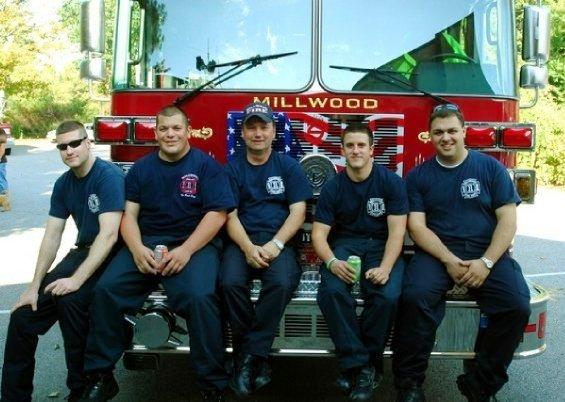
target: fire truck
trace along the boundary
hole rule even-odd
[[[525,62],[518,70],[515,5],[512,0],[395,1],[291,0],[264,1],[192,0],[116,0],[114,42],[111,73],[111,115],[94,118],[96,143],[110,145],[111,159],[127,171],[134,161],[156,149],[154,131],[156,111],[173,103],[184,109],[191,120],[191,145],[203,149],[222,164],[245,149],[240,137],[243,106],[256,100],[268,103],[275,112],[277,135],[273,145],[276,152],[286,153],[300,161],[316,195],[327,180],[344,168],[345,160],[340,154],[340,134],[346,123],[364,121],[374,133],[374,160],[402,176],[434,153],[427,130],[429,113],[439,103],[449,102],[458,105],[466,117],[466,146],[492,155],[506,166],[524,203],[533,202],[536,189],[535,171],[516,169],[517,152],[532,150],[535,144],[535,125],[519,121],[519,108],[533,106],[548,77],[546,63],[549,56],[549,10],[540,3],[524,8],[522,57]],[[316,304],[320,262],[309,244],[314,200],[303,228],[300,255],[303,272],[302,280],[280,323],[272,350],[273,355],[306,356],[332,356],[333,348],[326,323]],[[157,368],[163,353],[190,353],[186,324],[169,309],[166,294],[157,288],[136,315],[126,317],[133,327],[133,344],[124,357],[126,368]],[[437,333],[433,357],[473,360],[475,343],[484,320],[475,301],[458,288],[447,294],[447,314]],[[81,3],[82,77],[92,80],[104,79],[104,6],[101,0],[86,0]],[[538,356],[546,350],[545,331],[548,295],[542,287],[530,283],[532,313],[515,358]],[[518,87],[534,89],[536,95],[529,105],[519,104]],[[251,298],[258,298],[260,281],[250,284]],[[407,237],[404,256],[410,259],[411,243]],[[229,351],[229,329],[225,340]],[[358,297],[359,312],[364,302]]]

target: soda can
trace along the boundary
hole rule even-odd
[[[352,255],[348,257],[347,262],[355,271],[355,282],[359,282],[360,281],[361,269],[361,258],[358,256]]]
[[[154,250],[154,258],[156,262],[160,265],[165,255],[167,254],[168,250],[167,246],[163,245],[157,245]]]

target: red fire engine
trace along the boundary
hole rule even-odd
[[[117,0],[112,74],[111,115],[95,118],[96,142],[110,145],[112,160],[127,169],[136,159],[154,150],[155,112],[173,102],[183,108],[191,119],[191,144],[204,150],[222,163],[241,151],[240,126],[243,106],[254,100],[266,101],[276,112],[277,137],[273,147],[300,160],[315,190],[345,164],[339,146],[341,129],[350,121],[365,121],[373,131],[375,140],[375,160],[402,176],[433,153],[427,130],[429,111],[440,102],[456,103],[467,118],[466,146],[489,153],[506,165],[524,202],[533,202],[535,191],[535,172],[516,168],[516,152],[533,150],[535,142],[535,125],[519,122],[518,85],[537,91],[547,83],[548,33],[549,12],[544,6],[527,6],[524,15],[522,57],[527,63],[520,70],[518,83],[514,2],[510,0],[470,1],[368,1],[344,2],[339,0],[233,1]],[[333,347],[325,323],[315,303],[319,264],[309,244],[309,223],[305,223],[301,258],[304,272],[300,287],[281,321],[272,354],[331,355]],[[167,309],[166,295],[157,290],[137,316],[128,318],[134,325],[134,344],[125,357],[130,368],[158,364],[159,353],[189,351],[185,325]],[[449,295],[447,316],[438,332],[434,356],[472,359],[480,314],[475,302],[459,294]],[[80,69],[84,78],[103,79],[104,21],[103,1],[93,0],[82,2],[82,47],[87,57]],[[536,356],[545,350],[546,292],[532,283],[532,314],[516,357]],[[256,298],[260,284],[254,282],[251,295]]]

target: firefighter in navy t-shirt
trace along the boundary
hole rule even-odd
[[[321,269],[321,282],[317,297],[320,308],[328,325],[330,335],[336,348],[341,374],[337,382],[338,387],[354,401],[369,401],[382,376],[382,355],[395,316],[397,301],[400,295],[404,263],[400,257],[405,233],[408,205],[405,187],[401,178],[384,167],[373,163],[373,134],[367,126],[359,124],[351,124],[344,131],[342,137],[342,152],[347,162],[346,169],[325,185],[318,200],[312,234],[313,245],[318,255],[326,264]],[[361,258],[360,288],[362,297],[365,303],[360,323],[356,313],[357,303],[350,291],[355,278],[353,269],[346,261],[351,254]]]
[[[121,169],[92,155],[86,131],[81,123],[67,120],[56,129],[56,142],[62,160],[70,169],[57,179],[53,189],[49,214],[37,261],[34,278],[12,309],[5,347],[1,397],[2,401],[31,401],[35,360],[34,355],[39,335],[44,335],[58,320],[64,341],[65,355],[68,373],[67,384],[71,392],[68,399],[76,402],[87,382],[83,372],[84,354],[89,323],[88,309],[92,298],[94,286],[107,263],[118,238],[119,226],[124,206],[124,176]],[[67,220],[70,215],[79,229],[75,247],[48,273],[58,251]]]
[[[222,261],[220,280],[222,292],[226,303],[230,325],[232,330],[236,368],[229,386],[240,396],[247,396],[270,381],[270,369],[267,361],[279,322],[289,301],[300,280],[301,272],[294,249],[288,242],[301,227],[305,219],[306,201],[313,197],[311,187],[298,163],[290,157],[273,151],[271,145],[276,134],[272,110],[266,104],[257,102],[245,107],[242,125],[242,135],[247,151],[233,160],[226,167],[237,203],[237,208],[228,215],[227,230],[232,242],[226,246]],[[250,280],[258,277],[262,282],[261,294],[255,306],[251,302],[248,287]]]
[[[128,344],[123,321],[123,314],[136,312],[143,304],[149,294],[160,282],[166,291],[169,304],[176,313],[186,319],[190,336],[191,358],[204,400],[220,400],[227,383],[227,375],[223,363],[223,347],[219,300],[216,290],[217,277],[219,269],[219,246],[216,234],[225,222],[227,213],[235,206],[227,176],[220,165],[208,155],[190,145],[188,141],[189,129],[188,120],[183,111],[174,106],[168,106],[157,114],[155,134],[160,151],[147,155],[135,163],[126,176],[126,204],[121,230],[126,245],[112,261],[96,288],[92,308],[92,322],[85,359],[85,369],[90,375],[90,384],[82,400],[108,400],[117,394],[119,388],[111,372]],[[167,245],[168,251],[159,265],[153,251],[156,245]]]
[[[410,210],[408,227],[417,249],[405,272],[402,298],[395,333],[393,370],[395,375],[399,401],[424,401],[422,387],[429,357],[434,345],[435,333],[445,314],[445,293],[456,284],[467,288],[476,297],[482,313],[488,316],[488,325],[476,346],[476,369],[458,377],[457,384],[461,393],[471,401],[489,400],[508,380],[507,369],[519,343],[530,313],[529,291],[519,265],[507,254],[516,230],[516,207],[520,202],[508,173],[503,165],[493,158],[478,152],[466,150],[464,144],[465,133],[463,116],[455,104],[444,104],[435,108],[430,117],[430,136],[437,155],[408,173],[407,182]]]

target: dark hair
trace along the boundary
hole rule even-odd
[[[157,112],[156,117],[156,124],[159,116],[171,117],[177,115],[181,115],[186,126],[188,127],[190,119],[188,117],[184,111],[178,107],[173,105],[168,105],[170,106],[166,106]]]
[[[432,123],[434,119],[439,118],[446,118],[451,116],[455,116],[460,122],[462,127],[464,126],[465,122],[464,117],[461,111],[458,106],[454,104],[446,103],[447,104],[442,104],[435,106],[430,115],[428,123],[428,127],[430,128]]]
[[[83,124],[78,121],[74,120],[63,121],[57,128],[56,131],[56,135],[59,135],[78,130],[82,135],[83,137],[87,137],[87,133],[85,129]]]
[[[351,123],[347,125],[342,134],[341,139],[341,143],[343,146],[346,134],[353,133],[365,133],[369,140],[370,146],[373,146],[374,141],[373,134],[372,130],[368,126],[368,125],[363,123],[355,122],[356,123]]]

